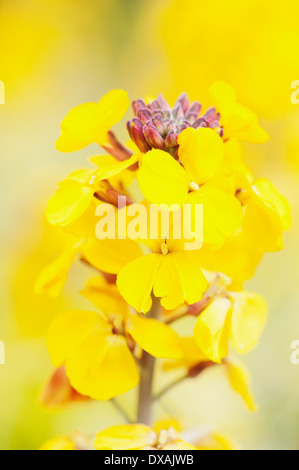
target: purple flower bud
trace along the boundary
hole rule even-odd
[[[206,120],[209,116],[210,116],[216,112],[216,111],[215,107],[211,107],[210,108],[209,107],[203,116]]]
[[[178,102],[173,109],[172,114],[174,119],[179,120],[183,119],[184,117],[184,113],[182,105],[180,102]]]
[[[139,109],[137,115],[140,120],[142,124],[144,124],[149,120],[151,119],[152,115],[152,114],[148,109],[142,108],[144,109]]]
[[[163,110],[170,112],[171,112],[171,108],[168,103],[164,98],[162,94],[159,94],[158,98],[157,99],[159,102],[162,109]]]
[[[132,104],[135,115],[137,115],[137,114],[139,110],[139,109],[146,108],[146,105],[144,101],[145,100],[140,99],[133,101],[133,103]]]
[[[212,129],[218,127],[219,127],[219,122],[220,121],[216,120],[212,122],[209,127]]]
[[[157,99],[155,100],[151,103],[148,106],[148,108],[152,111],[161,109],[161,107],[159,102]]]
[[[159,133],[163,136],[165,131],[164,130],[163,120],[161,116],[158,115],[154,117],[153,116],[152,121],[153,125],[155,126]]]
[[[132,120],[132,121],[137,127],[142,129],[143,125],[140,120],[136,117],[135,116]]]
[[[186,116],[192,113],[195,113],[197,116],[198,117],[201,111],[202,107],[202,106],[198,101],[194,101],[188,110],[186,114]]]
[[[142,129],[142,127],[139,127],[132,122],[133,121],[128,121],[127,124],[127,128],[130,136],[133,141],[137,146],[141,152],[145,153],[150,150],[151,147],[150,147],[145,138]]]
[[[187,93],[183,92],[176,101],[174,109],[179,104],[181,105],[183,113],[184,114],[186,113],[190,106],[190,101],[188,96]]]
[[[198,119],[198,115],[195,113],[190,113],[188,112],[185,116],[185,118],[191,125]]]
[[[151,122],[149,122],[143,126],[143,133],[145,137],[148,144],[152,147],[158,149],[164,149],[165,145],[164,139],[163,139],[158,131],[155,127]]]
[[[165,134],[167,134],[171,131],[175,131],[175,128],[174,121],[169,119],[165,119],[167,120],[164,120],[164,124]]]
[[[194,122],[192,127],[196,129],[199,127],[207,127],[207,123],[205,119],[202,117],[199,118]]]
[[[165,140],[166,147],[173,148],[177,146],[177,142],[178,136],[174,131],[170,131],[167,136]]]

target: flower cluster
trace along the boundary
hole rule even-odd
[[[247,370],[231,353],[245,354],[256,346],[264,328],[267,315],[267,305],[261,295],[243,290],[244,282],[252,276],[264,253],[281,250],[283,231],[289,229],[291,221],[288,203],[267,178],[254,179],[243,159],[242,141],[261,143],[267,141],[269,135],[260,127],[256,114],[238,103],[233,89],[225,83],[217,82],[210,88],[212,107],[203,113],[199,101],[191,103],[184,92],[172,108],[160,94],[157,99],[149,102],[139,99],[133,102],[134,116],[127,124],[130,141],[121,143],[111,128],[123,118],[129,106],[127,94],[121,90],[112,90],[97,103],[83,104],[71,110],[62,123],[56,146],[61,152],[72,152],[97,143],[106,153],[89,159],[94,167],[77,170],[60,182],[57,192],[50,199],[47,208],[48,221],[61,229],[69,240],[69,248],[39,274],[35,287],[35,293],[57,296],[63,287],[74,259],[78,259],[97,272],[80,293],[94,305],[95,311],[72,310],[55,317],[49,330],[47,344],[52,363],[57,368],[42,394],[41,401],[47,407],[59,407],[78,400],[111,400],[119,408],[115,398],[139,385],[138,414],[132,423],[101,431],[95,441],[96,449],[174,449],[237,448],[230,440],[214,431],[206,435],[181,430],[173,423],[158,424],[152,429],[151,404],[171,387],[156,392],[151,389],[155,358],[163,360],[164,373],[174,369],[182,371],[182,379],[191,379],[212,366],[222,367],[233,390],[240,395],[249,409],[254,411],[256,407]],[[45,444],[43,448],[88,448],[94,444],[78,434],[55,439]],[[183,337],[173,327],[176,321],[188,317],[194,319],[194,327],[189,336]],[[158,207],[158,236],[152,237],[150,206]],[[202,224],[197,224],[197,207],[202,207]],[[185,211],[189,214],[190,226],[186,229]],[[115,226],[113,236],[108,236],[110,224]],[[105,228],[99,237],[97,228]]]

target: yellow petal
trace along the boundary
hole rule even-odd
[[[231,324],[231,329],[230,338],[232,347],[240,354],[245,354],[254,348],[257,344],[265,327],[267,316],[267,303],[261,295],[245,291],[232,294],[233,304],[233,310]]]
[[[196,443],[196,448],[199,450],[240,450],[240,446],[227,435],[213,430],[200,438]]]
[[[102,240],[98,240],[95,238],[89,241],[83,246],[82,253],[91,264],[100,270],[112,274],[116,274],[126,265],[140,256],[142,252],[138,244],[131,240],[106,239]]]
[[[290,207],[287,201],[267,179],[257,179],[252,186],[252,197],[248,204],[246,211],[244,223],[244,230],[260,248],[263,252],[272,251],[276,251],[283,248],[283,243],[282,239],[283,231],[291,229],[291,212]]]
[[[240,395],[249,409],[251,411],[255,412],[258,408],[256,403],[252,392],[250,388],[250,378],[249,373],[245,366],[238,361],[230,359],[226,361],[226,369],[230,383],[234,391]]]
[[[161,431],[165,430],[167,431],[171,428],[172,428],[179,433],[183,431],[183,427],[182,425],[177,419],[173,418],[169,418],[167,419],[162,419],[155,423],[154,428],[155,433],[157,434]]]
[[[72,222],[64,226],[64,230],[69,233],[75,236],[76,238],[81,240],[86,239],[94,238],[95,234],[95,228],[98,222],[98,216],[96,216],[98,206],[105,204],[94,197],[93,197],[90,204],[87,209],[81,216]]]
[[[207,282],[203,274],[200,266],[192,255],[192,251],[170,253],[164,256],[155,281],[154,288],[154,293],[156,297],[161,297],[161,303],[166,309],[171,310],[186,302],[192,304],[200,300],[207,287]]]
[[[126,329],[141,348],[148,352],[153,356],[158,358],[179,359],[182,355],[182,350],[179,335],[169,326],[155,319],[138,316],[133,314],[127,322]]]
[[[162,447],[162,450],[197,450],[195,446],[184,441],[179,439],[173,441],[168,443]]]
[[[230,324],[230,318],[229,311],[231,307],[231,304],[228,299],[224,299],[220,298],[211,303],[200,315],[194,328],[194,336],[201,350],[208,358],[214,362],[220,363],[223,358],[228,354],[228,344]]]
[[[56,367],[63,365],[65,361],[72,351],[77,348],[84,338],[89,335],[94,328],[100,326],[102,331],[107,334],[111,332],[111,325],[101,316],[93,312],[81,310],[72,310],[61,315],[54,319],[50,326],[47,337],[47,346],[53,365]]]
[[[214,83],[209,90],[214,104],[221,115],[220,122],[224,127],[224,140],[232,137],[241,140],[243,140],[254,143],[261,143],[266,142],[269,138],[268,134],[259,125],[257,116],[254,112],[237,102],[236,94],[233,87],[224,82],[219,81]]]
[[[237,103],[230,109],[230,111],[225,121],[224,134],[224,138],[231,137],[239,140],[246,141],[252,143],[264,143],[269,140],[269,136],[267,132],[258,124],[258,119],[256,114],[247,108]]]
[[[204,183],[212,177],[216,172],[224,156],[224,147],[222,139],[214,130],[207,128],[198,128],[200,129],[187,128],[178,136],[179,152],[179,158],[190,177],[192,181],[200,185]]]
[[[40,450],[53,451],[61,450],[62,451],[71,450],[71,451],[75,450],[75,445],[72,439],[66,436],[59,436],[61,437],[56,437],[45,442],[40,448]]]
[[[107,133],[111,127],[121,120],[127,111],[129,104],[127,93],[122,90],[112,90],[104,95],[98,103],[88,103],[77,106],[71,110],[61,124],[61,134],[56,143],[57,150],[64,152],[70,152],[82,149],[92,143],[97,143],[103,146],[107,141]]]
[[[109,155],[103,155],[90,158],[92,162],[96,164],[100,168],[95,173],[98,180],[108,179],[120,173],[136,163],[140,158],[142,154],[136,153],[128,159],[124,161],[119,161]]]
[[[68,274],[69,270],[78,251],[78,249],[74,247],[70,249],[65,251],[53,262],[44,268],[39,275],[36,281],[34,288],[34,294],[47,294],[51,298],[56,298],[61,292],[67,279]]]
[[[188,370],[197,365],[203,362],[210,361],[203,353],[199,347],[194,337],[182,337],[181,340],[181,347],[183,351],[183,357],[176,361],[167,361],[163,363],[163,370],[168,371],[174,369],[181,368],[185,368]]]
[[[139,376],[135,360],[129,350],[125,338],[119,335],[105,334],[104,329],[100,325],[79,344],[77,348],[72,350],[66,361],[66,371],[72,386],[80,393],[96,400],[108,400],[116,396],[126,392],[136,386],[139,380]]]
[[[226,109],[230,106],[236,102],[237,98],[236,93],[233,87],[225,82],[221,81],[217,81],[212,84],[209,90],[210,95],[214,106],[216,106],[217,110]]]
[[[128,306],[124,300],[121,296],[115,284],[110,283],[105,280],[103,276],[99,276],[89,281],[84,289],[79,293],[83,296],[89,300],[102,312],[107,315],[113,313],[120,316],[125,317],[128,313]]]
[[[206,244],[220,246],[229,236],[233,235],[242,224],[243,216],[242,208],[240,203],[235,196],[219,189],[210,183],[204,185],[197,191],[191,192],[188,198],[188,202],[192,204],[203,204],[203,239]]]
[[[94,191],[92,187],[86,186],[73,179],[67,179],[60,183],[59,187],[55,194],[49,199],[46,211],[48,222],[55,225],[64,226],[79,218],[88,208],[92,199]]]
[[[252,244],[251,239],[242,231],[227,239],[227,240],[219,249],[213,250],[204,249],[200,250],[200,255],[202,267],[209,270],[213,270],[221,272],[227,275],[237,281],[243,282],[253,276],[256,268],[260,262],[262,257],[262,252],[256,244]]]
[[[163,203],[169,205],[176,204],[183,205],[186,201],[190,183],[190,179],[183,168],[169,153],[157,149],[147,152],[140,161],[140,167],[138,173],[138,179],[141,190],[146,199],[155,204]]]
[[[291,223],[292,223],[290,211],[290,206],[287,200],[281,195],[270,181],[264,178],[260,178],[253,183],[252,189],[259,199],[256,201],[260,202],[263,206],[267,206],[271,210],[278,215],[281,221],[282,226],[284,230],[289,230],[291,227]]]
[[[150,310],[152,303],[151,294],[157,273],[162,260],[162,255],[155,253],[152,253],[138,258],[127,265],[120,271],[117,277],[117,286],[121,294],[129,305],[131,305],[139,312],[145,313]]]
[[[156,440],[156,435],[149,427],[142,424],[134,424],[130,425],[113,426],[97,434],[95,446],[97,450],[124,450],[137,449],[146,446],[150,446],[154,444]]]

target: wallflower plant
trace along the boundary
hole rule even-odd
[[[126,115],[129,104],[127,93],[121,90],[111,90],[97,103],[82,104],[71,110],[61,124],[61,134],[55,146],[60,152],[73,152],[97,143],[105,153],[90,158],[93,167],[77,170],[60,182],[57,192],[50,198],[47,208],[48,221],[62,231],[69,241],[69,248],[43,270],[36,281],[35,292],[56,297],[61,292],[72,264],[76,258],[89,267],[93,275],[81,293],[93,306],[93,310],[71,310],[55,317],[48,332],[47,347],[55,369],[40,398],[43,406],[59,408],[75,401],[110,400],[120,412],[126,422],[99,432],[95,439],[77,433],[52,439],[43,445],[43,449],[78,449],[85,448],[108,449],[235,449],[239,446],[218,431],[198,432],[198,423],[194,423],[195,431],[185,430],[175,419],[154,424],[153,405],[178,382],[192,379],[212,367],[223,368],[231,386],[252,412],[257,408],[251,388],[249,373],[239,359],[230,355],[233,350],[241,356],[257,346],[266,322],[268,306],[261,295],[243,290],[244,282],[252,276],[264,253],[282,249],[282,232],[289,229],[291,221],[288,203],[267,178],[255,179],[243,160],[242,141],[262,143],[267,141],[268,135],[259,125],[255,114],[237,102],[234,90],[227,84],[219,82],[211,86],[212,107],[203,112],[199,102],[190,103],[187,93],[182,93],[172,108],[160,94],[154,101],[133,100],[134,117],[126,123],[130,141],[122,143],[111,129]],[[184,207],[190,208],[191,226],[188,231],[196,238],[199,228],[195,219],[197,206],[202,207],[201,245],[186,244],[186,232],[180,231],[181,237],[174,236],[177,227],[185,228]],[[156,360],[162,360],[163,375],[175,370],[180,371],[179,379],[163,388],[154,389],[153,379]],[[132,419],[116,400],[118,396],[134,388],[138,397],[136,416]],[[160,235],[153,240],[148,223],[148,209],[152,204],[171,221],[165,228],[163,218],[159,219]],[[107,228],[117,219],[114,237],[98,236],[97,224]],[[179,327],[186,317],[193,320],[193,328],[187,337],[182,335]],[[146,219],[131,216],[146,211]]]

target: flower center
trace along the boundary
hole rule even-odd
[[[94,185],[96,178],[96,176],[94,175],[92,175],[89,181],[89,185],[92,186]]]
[[[166,243],[162,243],[161,248],[161,252],[163,255],[167,255],[169,251],[168,247]]]
[[[194,182],[190,182],[190,186],[189,187],[190,191],[195,191],[199,190],[199,186],[198,184]]]

